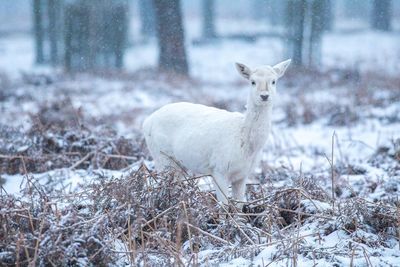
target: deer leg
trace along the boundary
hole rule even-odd
[[[232,198],[239,201],[244,202],[246,201],[245,193],[246,189],[246,179],[241,179],[243,180],[238,180],[232,183]],[[239,203],[238,205],[241,210],[242,208],[244,203]]]
[[[214,185],[216,192],[217,200],[221,202],[226,205],[228,205],[228,187],[229,189],[228,183],[226,179],[223,175],[214,175],[213,178]]]

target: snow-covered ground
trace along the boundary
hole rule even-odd
[[[351,34],[330,33],[324,38],[321,72],[296,72],[291,69],[278,85],[280,97],[274,111],[273,130],[261,163],[253,180],[267,192],[276,192],[290,188],[300,188],[301,180],[310,181],[327,195],[325,199],[312,196],[302,200],[301,211],[312,215],[281,228],[275,226],[263,230],[271,235],[270,242],[263,237],[251,246],[244,246],[248,253],[241,251],[239,241],[231,246],[203,247],[197,254],[198,261],[203,264],[226,266],[295,266],[341,266],[400,266],[399,236],[395,229],[374,228],[374,224],[357,225],[351,230],[347,221],[352,205],[376,209],[381,205],[388,205],[390,212],[399,208],[400,176],[400,39],[398,35],[365,31]],[[243,112],[248,86],[236,72],[233,63],[237,61],[253,66],[276,63],[285,58],[282,42],[275,38],[266,38],[251,42],[222,40],[216,43],[196,46],[188,43],[191,79],[179,77],[173,78],[154,71],[157,59],[157,48],[154,42],[132,46],[127,52],[123,73],[65,75],[61,71],[33,65],[33,41],[30,36],[20,35],[0,39],[0,124],[15,127],[22,127],[22,131],[28,131],[32,125],[32,120],[45,105],[66,101],[83,116],[83,123],[93,129],[105,126],[115,129],[118,135],[134,139],[140,132],[140,126],[146,115],[164,104],[176,101],[191,101]],[[71,191],[79,190],[80,186],[100,177],[127,176],[129,169],[114,171],[90,168],[84,169],[64,168],[29,175],[45,185],[54,177],[62,178]],[[5,181],[4,188],[9,194],[17,194],[27,183],[26,176],[18,174],[0,174]],[[189,263],[190,254],[182,247],[183,258]],[[119,240],[114,246],[117,251],[124,249]],[[334,172],[335,189],[332,189],[332,168]],[[333,206],[332,191],[335,191],[335,209]],[[366,222],[365,215],[355,223]],[[120,263],[128,262],[128,257],[122,257]],[[362,201],[364,206],[354,205]],[[132,168],[139,167],[136,162]]]

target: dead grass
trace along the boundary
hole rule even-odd
[[[400,82],[398,77],[390,77],[374,73],[361,73],[356,70],[345,70],[329,70],[323,73],[309,70],[298,71],[288,76],[285,82],[288,87],[294,87],[290,93],[293,96],[288,103],[284,103],[282,107],[285,117],[282,122],[289,126],[293,126],[309,124],[321,119],[326,120],[326,124],[332,126],[351,126],[363,121],[364,117],[372,117],[376,115],[369,113],[371,107],[378,108],[376,107],[384,108],[400,100],[400,92],[399,88]],[[330,90],[331,100],[327,99],[322,101],[313,97],[313,92],[320,92],[322,88],[334,88],[335,91]],[[400,122],[400,118],[397,110],[393,113],[384,116],[380,115],[377,119],[390,123]],[[297,100],[293,104],[293,98]]]
[[[58,168],[90,168],[120,169],[125,168],[137,161],[144,156],[142,152],[142,137],[138,134],[136,139],[128,139],[117,135],[114,130],[103,127],[98,128],[85,126],[85,120],[81,110],[75,108],[67,97],[59,102],[42,105],[38,113],[31,116],[32,120],[32,126],[27,132],[21,129],[8,127],[0,124],[0,173],[14,174],[19,173],[23,174],[25,170],[31,173],[42,172]]]
[[[247,203],[243,212],[233,207],[220,206],[211,192],[201,191],[197,185],[198,177],[187,177],[183,180],[175,179],[183,174],[175,171],[158,174],[150,171],[143,164],[138,170],[122,177],[99,177],[93,182],[82,187],[74,193],[68,193],[55,189],[49,191],[27,174],[26,187],[19,195],[8,195],[2,191],[0,198],[0,221],[2,228],[0,235],[0,265],[5,266],[21,265],[54,266],[121,265],[121,260],[134,265],[141,264],[155,266],[190,265],[205,264],[205,259],[198,259],[198,252],[209,249],[218,250],[220,253],[210,253],[208,260],[212,262],[221,262],[242,256],[246,258],[254,257],[266,246],[276,246],[280,248],[275,260],[283,259],[288,256],[296,258],[298,253],[317,259],[330,254],[324,249],[310,253],[307,243],[301,241],[307,237],[300,234],[300,230],[313,223],[319,226],[312,231],[311,237],[325,236],[335,231],[344,230],[352,241],[372,247],[389,245],[391,239],[397,239],[398,211],[393,202],[372,203],[360,198],[354,198],[338,200],[336,209],[321,209],[318,203],[330,203],[329,195],[312,180],[304,178],[297,180],[294,187],[274,188],[268,192],[256,190],[256,186],[250,187],[248,194],[252,194],[254,199]],[[351,253],[338,248],[337,253]]]

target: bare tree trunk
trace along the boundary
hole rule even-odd
[[[80,1],[67,6],[65,10],[65,34],[64,32],[65,40],[65,67],[68,71],[77,70],[86,70],[93,66],[94,58],[91,49],[94,44],[90,40],[90,17],[89,6]]]
[[[121,68],[123,65],[123,59],[126,46],[126,40],[128,28],[128,19],[127,10],[129,10],[129,2],[124,0],[96,0],[96,5],[92,5],[86,0],[80,0],[73,2],[67,3],[65,7],[65,29],[64,33],[65,41],[65,66],[67,70],[74,71],[115,68]]]
[[[141,34],[146,37],[154,36],[156,31],[156,27],[155,14],[153,2],[152,0],[140,0],[139,3],[139,7],[141,22]]]
[[[36,59],[36,63],[40,64],[44,62],[43,43],[44,41],[43,22],[43,16],[42,11],[41,0],[34,0],[33,3],[33,11],[34,25],[35,39]]]
[[[50,61],[52,65],[56,65],[58,62],[58,40],[57,31],[58,33],[57,24],[58,15],[57,13],[58,9],[58,5],[57,0],[48,0],[48,27],[50,46]]]
[[[126,11],[128,5],[120,4],[116,5],[112,11],[111,18],[113,22],[113,29],[110,35],[114,37],[112,49],[115,54],[115,68],[122,68],[123,64],[123,57],[126,44],[127,22],[128,24]]]
[[[217,37],[216,36],[215,26],[214,17],[215,4],[214,0],[202,0],[203,23],[202,25],[203,29],[202,28],[203,38],[209,39]]]
[[[292,58],[293,64],[299,66],[303,65],[303,53],[304,31],[304,24],[305,16],[306,0],[287,0],[286,14],[287,34],[288,55]]]
[[[64,13],[64,27],[63,31],[64,39],[64,61],[65,69],[69,72],[72,68],[72,18],[72,6],[67,6]]]
[[[188,67],[184,42],[184,35],[180,5],[180,0],[171,0],[167,1],[163,0],[153,0],[157,21],[157,31],[159,50],[159,65],[160,69],[171,71],[186,75],[188,74]]]
[[[333,0],[323,0],[323,14],[324,18],[322,24],[323,22],[323,30],[329,31],[332,30],[334,21],[334,15],[333,11],[334,7],[332,1]]]
[[[309,59],[309,66],[315,66],[320,64],[322,51],[321,52],[322,40],[322,34],[326,27],[326,16],[325,12],[326,4],[326,0],[313,0],[311,7],[311,25],[309,43],[309,49],[308,53]]]
[[[391,29],[391,23],[392,11],[391,7],[392,5],[392,1],[390,0],[375,0],[373,1],[372,22],[372,27],[375,29],[385,31],[390,31]]]

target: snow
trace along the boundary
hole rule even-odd
[[[60,71],[34,65],[33,39],[26,35],[17,35],[0,39],[0,73],[6,74],[13,85],[13,97],[4,102],[0,102],[0,123],[12,126],[23,126],[24,130],[30,128],[30,116],[38,111],[41,104],[60,100],[63,96],[69,97],[75,108],[80,108],[87,117],[113,127],[121,135],[132,136],[141,131],[142,119],[155,109],[167,103],[184,100],[213,105],[221,105],[233,110],[243,110],[246,99],[247,85],[236,72],[233,62],[241,62],[253,66],[276,63],[286,57],[281,41],[276,38],[261,38],[254,42],[221,40],[213,44],[193,45],[188,41],[189,59],[193,81],[187,81],[168,83],[165,77],[121,77],[112,75],[100,77],[87,74],[57,78],[53,84],[38,86],[23,83],[23,73],[37,73],[58,76]],[[389,90],[375,88],[373,99],[384,100],[382,105],[365,105],[356,109],[361,119],[347,125],[329,125],[330,114],[324,114],[323,108],[335,105],[353,108],[355,96],[352,88],[327,84],[326,88],[315,88],[307,84],[288,84],[283,81],[278,86],[281,98],[274,111],[273,131],[264,151],[262,164],[257,173],[275,187],[279,188],[294,184],[292,180],[279,177],[275,179],[268,171],[282,169],[289,170],[299,176],[312,176],[330,195],[332,139],[334,135],[334,168],[346,163],[361,169],[364,173],[337,173],[335,178],[342,191],[341,198],[345,199],[355,192],[357,196],[362,197],[371,202],[398,197],[400,174],[397,161],[388,158],[378,164],[372,163],[379,147],[392,147],[393,141],[400,138],[399,99],[391,99]],[[361,242],[355,243],[351,238],[363,238],[372,242],[379,236],[359,229],[350,236],[348,232],[338,229],[326,235],[322,233],[326,225],[315,222],[308,222],[301,226],[298,233],[311,251],[298,254],[297,266],[349,266],[352,260],[345,250],[351,244],[354,248],[353,266],[369,266],[368,260],[372,266],[400,266],[400,248],[394,237],[391,246],[372,248]],[[350,34],[335,32],[326,34],[323,41],[322,70],[350,68],[382,75],[386,77],[398,77],[400,70],[400,38],[394,34],[365,31]],[[127,174],[123,171],[97,170],[72,170],[65,168],[37,174],[29,174],[29,178],[45,185],[52,179],[63,179],[62,184],[72,192],[78,189],[80,184],[88,183],[97,179],[100,172],[114,178]],[[281,244],[265,244],[260,247],[260,251],[253,259],[239,256],[218,264],[222,266],[286,266],[292,264],[292,259],[276,257],[282,250]],[[156,43],[151,39],[149,43],[135,44],[127,50],[125,73],[140,72],[155,67],[158,55]],[[297,111],[303,112],[308,106],[319,116],[311,122],[288,126],[286,107],[291,106]],[[26,176],[1,174],[6,181],[4,188],[9,194],[17,194],[26,182]],[[312,214],[318,211],[327,214],[333,209],[330,203],[314,199],[302,201],[303,211]],[[206,263],[216,253],[223,253],[218,247],[201,250],[198,254],[199,259]],[[122,242],[118,239],[115,244],[115,251],[127,250]],[[231,25],[222,31],[232,34],[239,25]],[[208,190],[209,180],[205,179],[199,182],[203,190]],[[311,254],[316,252],[320,258],[315,260]],[[333,255],[337,250],[343,250],[343,254]],[[391,186],[395,189],[393,194],[388,193]],[[370,189],[370,184],[376,184],[376,189]],[[27,147],[21,146],[18,151],[24,151]],[[395,90],[399,90],[399,84],[395,84]],[[152,162],[147,162],[147,166],[152,167]]]
[[[397,74],[400,70],[400,63],[398,59],[400,55],[400,38],[395,35],[390,35],[378,32],[372,32],[368,33],[359,33],[337,34],[325,35],[322,46],[323,50],[321,53],[331,55],[323,60],[323,64],[330,67],[343,68],[343,67],[354,68],[358,68],[364,71],[370,71],[376,73]],[[333,43],[336,45],[327,45]]]
[[[8,194],[18,194],[22,188],[24,189],[28,179],[35,182],[37,182],[42,185],[53,183],[57,186],[53,189],[64,189],[67,193],[71,193],[76,191],[79,187],[79,185],[92,182],[97,180],[100,174],[110,176],[118,177],[122,176],[125,172],[101,169],[92,171],[90,170],[71,170],[67,168],[53,170],[45,173],[29,174],[27,179],[27,175],[12,175],[2,174],[1,176],[7,181],[3,187]]]
[[[12,79],[18,78],[23,72],[49,73],[52,70],[48,67],[39,67],[34,65],[33,38],[29,36],[23,34],[14,35],[9,38],[0,38],[0,73],[5,72]]]

